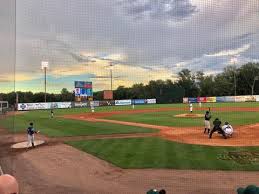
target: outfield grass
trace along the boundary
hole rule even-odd
[[[121,125],[109,123],[97,123],[82,121],[65,119],[57,117],[53,119],[49,118],[49,112],[43,111],[34,111],[24,114],[18,115],[14,117],[9,117],[5,119],[0,121],[0,126],[4,127],[8,129],[12,132],[26,132],[26,127],[27,129],[29,123],[32,122],[35,124],[35,128],[40,131],[44,134],[51,137],[66,136],[92,135],[119,134],[138,133],[142,133],[155,132],[156,130],[138,127]]]
[[[202,107],[247,107],[253,108],[254,107],[259,107],[259,102],[247,102],[245,103],[204,103],[203,102]],[[177,104],[159,104],[151,105],[153,104],[147,105],[135,105],[135,109],[137,110],[140,109],[167,108],[184,108],[188,107],[188,104],[184,104],[181,103]],[[86,108],[80,108],[62,109],[58,109],[54,110],[56,115],[61,116],[67,114],[76,114],[89,112],[92,110],[88,107]],[[132,107],[130,106],[108,106],[106,107],[96,107],[95,110],[97,112],[118,111],[119,110],[132,110]],[[41,111],[32,111],[36,114],[40,114],[43,112],[48,112],[49,114],[49,111],[39,110]],[[195,103],[193,105],[195,111],[195,107],[198,107],[198,105],[199,104]]]
[[[186,111],[167,111],[165,112],[153,112],[147,113],[125,114],[116,115],[110,116],[105,118],[107,119],[132,122],[134,122],[143,123],[157,125],[168,126],[183,127],[196,126],[200,126],[204,125],[204,119],[202,118],[180,118],[174,117],[174,115],[186,113]],[[223,122],[227,121],[231,123],[231,124],[235,126],[251,124],[259,122],[259,112],[217,112],[213,111],[212,114],[212,121],[216,118],[218,118]],[[204,114],[204,111],[197,111],[194,113],[200,114]]]
[[[58,118],[58,116],[69,114],[76,114],[90,112],[90,108],[76,108],[72,109],[62,109],[54,110],[56,118],[54,119],[49,119],[50,111],[31,111],[24,114],[13,116],[0,121],[0,126],[7,128],[13,132],[24,132],[29,122],[34,122],[37,129],[41,130],[42,133],[51,136],[64,136],[87,135],[122,133],[153,132],[154,130],[137,127],[126,126],[114,124],[102,123],[95,123]],[[168,111],[164,112],[158,112],[124,115],[125,114],[115,115],[108,118],[111,119],[143,123],[170,126],[203,126],[203,118],[192,119],[188,118],[174,118],[173,116],[176,114],[186,113],[183,111]],[[236,125],[244,125],[259,122],[259,113],[255,112],[247,112],[243,113],[239,112],[213,112],[213,118],[219,117],[223,121],[228,121],[235,126]],[[254,107],[259,106],[259,103],[212,103],[210,104],[203,104],[203,107],[217,107]],[[176,107],[181,108],[189,105],[184,104],[159,104],[155,105],[139,105],[135,106],[135,109],[161,108],[164,107]],[[110,107],[97,107],[95,112],[103,112],[121,110],[132,110],[131,106],[112,106]],[[196,112],[200,113],[204,114],[204,112]],[[193,105],[197,107],[197,104]]]
[[[259,147],[248,147],[244,148],[234,147],[214,147],[195,145],[182,144],[158,138],[131,138],[129,139],[116,139],[94,140],[71,142],[66,143],[88,153],[92,154],[97,157],[107,161],[121,168],[135,168],[139,169],[144,168],[161,168],[184,169],[225,170],[242,170],[255,171],[259,170],[259,158],[256,163],[240,164],[232,160],[222,160],[218,159],[220,154],[230,151],[259,151]]]

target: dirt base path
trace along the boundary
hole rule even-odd
[[[159,136],[169,140],[189,144],[195,144],[213,146],[259,146],[259,124],[255,124],[243,126],[234,126],[234,133],[232,138],[225,139],[220,135],[216,133],[213,134],[213,138],[211,139],[208,138],[208,134],[203,134],[203,127],[171,127],[155,125],[140,123],[121,121],[106,119],[102,119],[102,117],[107,117],[118,113],[116,112],[107,112],[105,113],[90,113],[71,115],[66,115],[63,117],[67,118],[86,121],[91,122],[104,122],[118,124],[156,129],[160,130],[159,131]],[[118,111],[122,114],[128,114],[128,113],[132,114],[140,111]],[[142,112],[144,110],[139,110]]]

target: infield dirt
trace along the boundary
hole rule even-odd
[[[106,119],[102,119],[103,117],[107,117],[118,114],[133,114],[151,112],[159,112],[171,110],[178,110],[180,108],[161,108],[159,109],[133,110],[125,111],[119,111],[99,113],[88,113],[68,115],[63,116],[66,118],[79,120],[83,120],[89,122],[103,122],[134,126],[156,129],[160,130],[159,131],[159,135],[163,138],[174,141],[189,144],[196,144],[212,146],[259,146],[259,124],[246,125],[242,126],[234,126],[234,133],[232,138],[224,139],[221,134],[214,133],[212,139],[208,139],[208,134],[203,133],[204,129],[203,126],[199,127],[172,127],[155,125],[140,123],[121,121]],[[214,108],[214,110],[221,111],[237,111],[241,112],[245,110],[248,111],[259,111],[259,108],[249,108],[239,107],[241,108],[234,107],[229,108]],[[204,109],[206,108],[201,108],[201,110]]]

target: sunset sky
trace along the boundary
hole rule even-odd
[[[127,86],[137,83],[147,84],[149,80],[164,79],[175,79],[178,72],[185,67],[193,71],[201,70],[208,74],[214,74],[222,71],[230,62],[231,57],[236,55],[238,60],[237,65],[241,65],[250,61],[255,62],[259,61],[259,0],[136,0],[18,0],[16,4],[16,23],[14,22],[15,14],[14,3],[11,1],[1,2],[0,11],[0,25],[5,27],[0,30],[0,40],[1,44],[0,53],[0,82],[1,92],[7,92],[13,90],[13,81],[15,76],[16,90],[39,92],[44,90],[43,72],[40,67],[41,61],[49,61],[48,78],[48,92],[60,92],[64,87],[72,91],[75,80],[93,81],[94,91],[110,88],[108,64],[113,61],[114,88],[120,85]],[[16,52],[11,52],[14,48],[16,42]],[[8,11],[7,6],[14,8]]]

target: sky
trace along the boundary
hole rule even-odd
[[[37,92],[44,91],[44,76],[41,66],[41,61],[49,61],[49,66],[47,73],[47,86],[48,92],[60,92],[62,88],[68,88],[69,92],[73,90],[74,81],[92,81],[94,91],[110,89],[110,73],[109,64],[113,65],[113,89],[121,85],[126,87],[140,83],[147,84],[150,80],[169,79],[176,80],[178,72],[185,68],[195,71],[202,71],[206,74],[215,74],[220,72],[229,65],[232,57],[236,57],[237,61],[235,65],[239,66],[247,62],[259,62],[259,0],[253,0],[125,0],[17,0],[15,13],[13,0],[0,0],[0,25],[6,27],[0,30],[0,41],[7,47],[0,47],[0,66],[1,70],[0,77],[0,83],[1,91],[10,91],[15,84],[15,90]],[[14,7],[12,12],[7,12],[6,6]],[[16,47],[15,52],[11,52],[14,39]],[[15,66],[12,61],[15,55]]]

